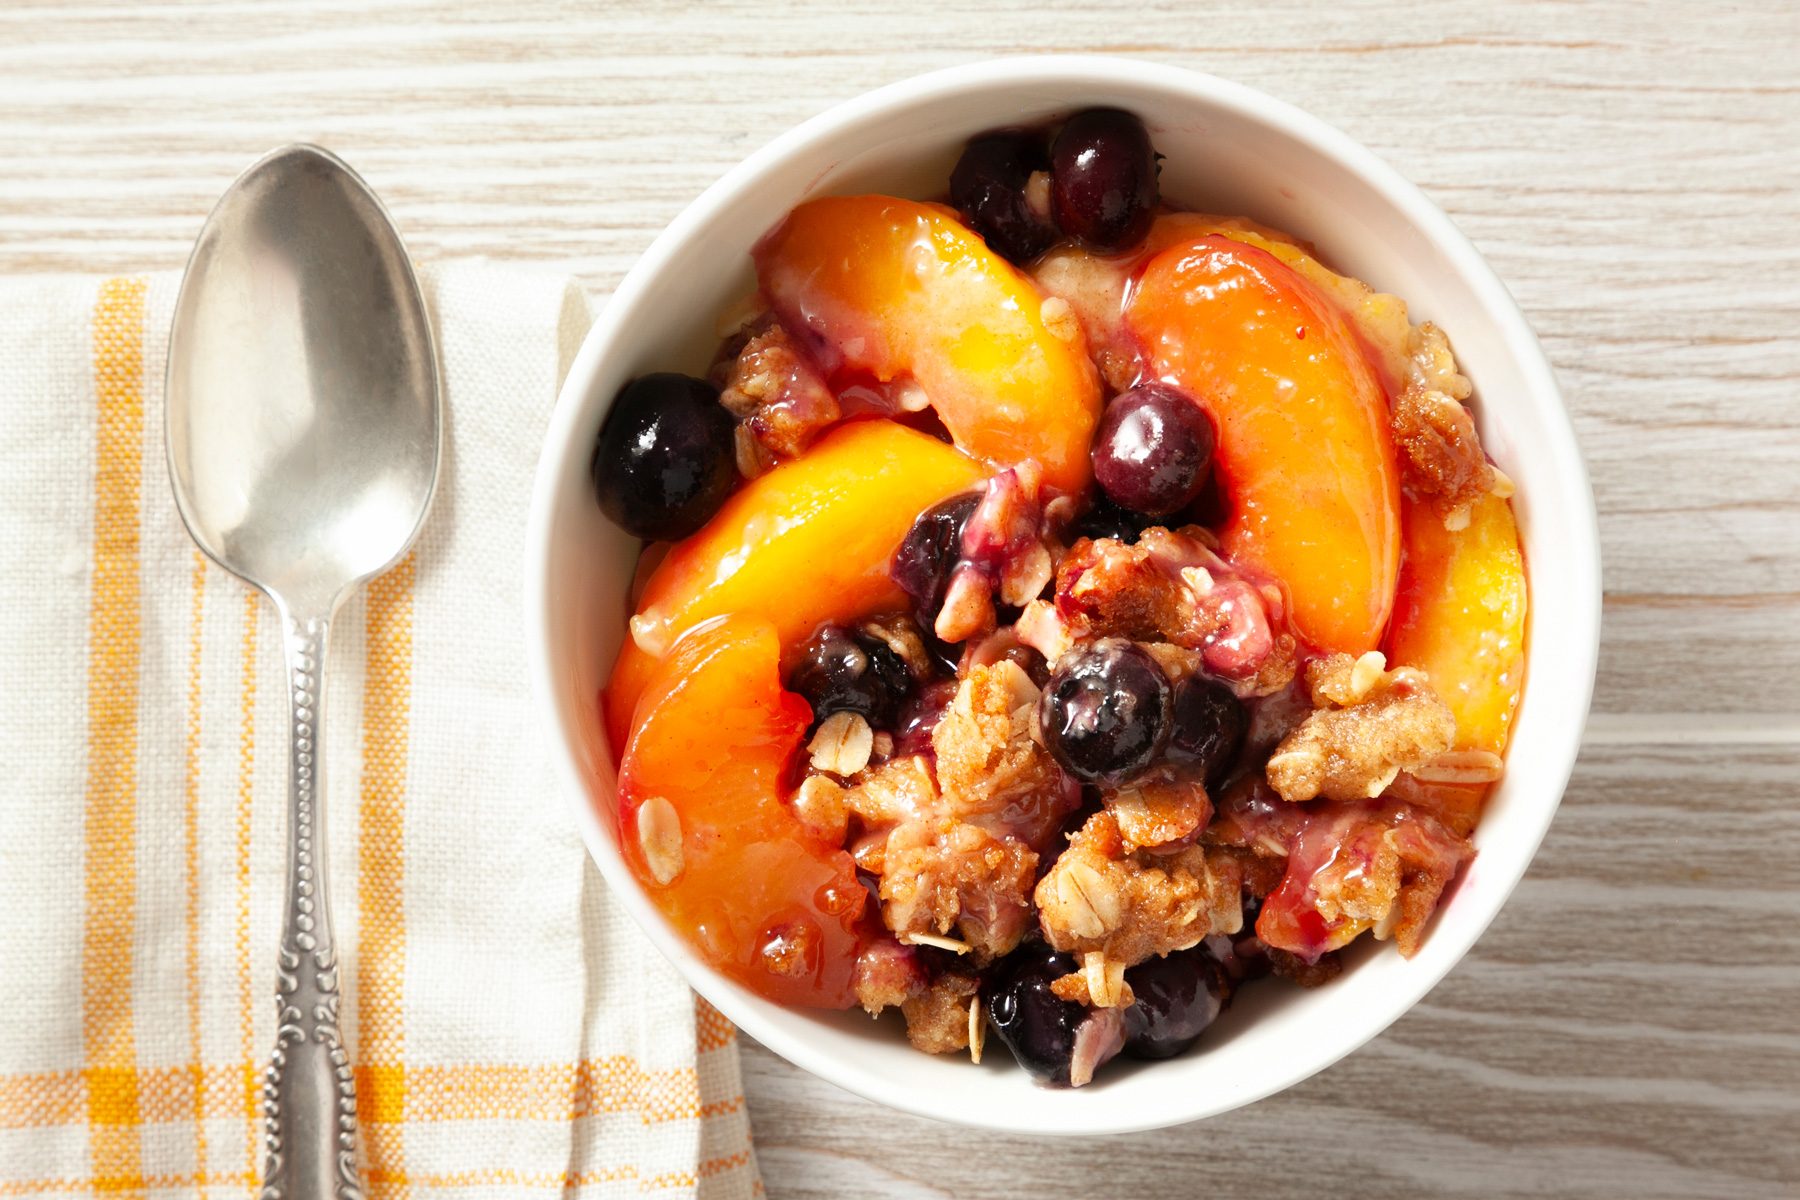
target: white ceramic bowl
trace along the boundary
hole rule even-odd
[[[710,187],[660,235],[623,281],[586,339],[557,403],[536,480],[525,561],[528,662],[559,775],[592,856],[622,902],[698,991],[759,1042],[822,1078],[897,1109],[964,1125],[1035,1133],[1086,1134],[1160,1127],[1217,1114],[1287,1087],[1332,1063],[1396,1020],[1453,967],[1492,920],[1531,860],[1560,800],[1577,752],[1596,664],[1600,601],[1597,525],[1589,484],[1549,366],[1513,299],[1468,241],[1420,192],[1353,140],[1283,102],[1214,77],[1132,60],[1068,57],[999,60],[932,73],[850,100],[779,137]],[[983,1066],[911,1050],[895,1021],[779,1008],[701,963],[645,897],[615,845],[613,775],[597,716],[596,698],[622,636],[636,545],[597,512],[588,475],[592,445],[614,395],[633,374],[666,369],[704,370],[715,347],[715,315],[750,288],[749,248],[797,202],[813,194],[879,191],[922,197],[941,193],[964,139],[990,127],[1045,121],[1094,104],[1123,107],[1142,116],[1163,156],[1162,193],[1180,206],[1248,215],[1315,243],[1330,264],[1409,301],[1415,316],[1444,326],[1477,392],[1476,414],[1487,449],[1513,478],[1531,582],[1528,681],[1503,779],[1474,838],[1480,852],[1446,899],[1422,952],[1410,961],[1364,938],[1342,978],[1317,992],[1273,986],[1250,988],[1192,1053],[1158,1064],[1113,1063],[1086,1089],[1054,1091],[1036,1088],[996,1042]]]

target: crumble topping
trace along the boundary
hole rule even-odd
[[[1354,659],[1342,653],[1309,663],[1305,675],[1317,709],[1281,741],[1266,765],[1267,780],[1284,801],[1301,802],[1323,797],[1343,801],[1378,797],[1403,771],[1426,766],[1450,748],[1455,734],[1455,718],[1419,671],[1408,668],[1388,671],[1378,651]]]
[[[1446,336],[1436,325],[1428,322],[1411,329],[1408,340],[1407,383],[1393,403],[1390,422],[1405,478],[1412,493],[1429,501],[1451,530],[1466,525],[1468,505],[1482,494],[1503,486],[1498,472],[1485,460],[1472,417],[1464,403],[1472,393],[1472,384],[1458,370]]]
[[[1242,872],[1235,855],[1194,845],[1161,856],[1128,846],[1113,815],[1101,812],[1090,818],[1037,886],[1035,896],[1045,939],[1057,950],[1102,954],[1106,962],[1131,966],[1148,958],[1196,945],[1211,932],[1234,933],[1242,926]]]
[[[938,764],[935,776],[923,755],[903,755],[860,773],[843,792],[844,809],[877,836],[863,839],[852,852],[860,867],[878,876],[883,923],[902,938],[937,945],[954,931],[979,963],[1014,949],[1031,925],[1030,894],[1036,879],[1038,851],[1079,795],[1032,733],[1038,688],[1015,661],[1005,659],[971,669],[931,736]]]
[[[1175,531],[1152,526],[1132,545],[1110,538],[1077,540],[1057,568],[1055,605],[1065,633],[1074,640],[1113,635],[1147,643],[1168,642],[1199,653],[1205,670],[1233,683],[1242,695],[1261,695],[1281,689],[1293,677],[1298,646],[1283,626],[1283,606],[1277,589],[1254,586],[1216,555],[1207,532],[1194,526]]]
[[[822,431],[842,418],[842,408],[819,374],[783,327],[764,317],[735,358],[723,370],[720,401],[739,421],[738,459],[741,471],[749,458],[753,470],[745,471],[746,477],[753,477],[777,460],[797,457]]]
[[[888,837],[879,892],[884,923],[897,934],[947,935],[955,928],[979,964],[1002,956],[1018,945],[1031,924],[1030,893],[1036,876],[1037,854],[1015,838],[996,836],[973,824],[952,820],[913,822],[896,828]]]
[[[1160,847],[1191,840],[1211,819],[1213,807],[1202,782],[1188,778],[1171,764],[1162,764],[1116,787],[1103,791],[1103,803],[1107,812],[1113,817],[1126,844],[1135,848]]]
[[[1473,393],[1472,383],[1458,368],[1448,339],[1440,327],[1430,321],[1411,327],[1408,339],[1408,362],[1407,379],[1409,386],[1436,391],[1457,402],[1469,400]]]
[[[975,814],[1002,819],[1001,828],[1013,830],[1033,843],[1039,843],[1071,805],[1072,785],[1048,751],[1036,739],[1036,708],[1041,691],[1019,664],[1004,657],[992,664],[972,666],[932,734],[939,785],[954,812],[966,818]],[[1023,821],[1004,822],[1009,814],[1017,814]]]
[[[840,783],[826,775],[811,775],[802,781],[791,802],[792,811],[805,827],[818,839],[832,846],[842,845],[848,830],[848,808],[846,802],[846,790]]]
[[[1423,929],[1448,882],[1473,849],[1425,816],[1395,814],[1387,818],[1386,828],[1372,822],[1355,832],[1331,862],[1314,874],[1310,885],[1317,896],[1315,910],[1330,923],[1342,922],[1369,926],[1378,940],[1395,939],[1402,954],[1410,958],[1421,945]]]
[[[1349,943],[1363,931],[1372,931],[1377,940],[1393,939],[1407,958],[1419,949],[1425,927],[1443,891],[1462,864],[1474,855],[1473,847],[1425,812],[1391,802],[1327,805],[1311,815],[1295,841],[1282,885],[1265,901],[1256,932],[1267,945],[1299,955],[1310,962]]]
[[[977,1005],[977,980],[966,974],[947,972],[940,975],[922,990],[905,1000],[901,1005],[906,1022],[908,1039],[914,1047],[930,1054],[953,1053],[971,1047],[971,1030],[977,1026],[971,1014]]]
[[[868,828],[883,828],[931,813],[937,806],[938,790],[929,765],[922,756],[905,754],[869,768],[858,775],[842,791],[841,802],[848,813],[854,815]]]
[[[882,938],[870,942],[860,953],[854,966],[852,984],[858,1002],[872,1017],[886,1008],[900,1006],[927,988],[927,975],[916,951],[891,939]]]

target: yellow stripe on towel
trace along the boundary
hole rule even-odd
[[[94,1190],[114,1194],[143,1194],[138,1079],[133,1018],[132,944],[136,915],[135,822],[141,622],[140,597],[140,522],[144,411],[143,346],[146,281],[114,278],[101,286],[92,314],[92,360],[97,407],[91,590],[88,628],[87,771],[84,823],[85,856],[81,1002],[86,1099]]]
[[[358,1030],[357,1096],[364,1130],[368,1181],[373,1195],[400,1198],[409,1194],[402,1131],[407,1112],[404,1001],[405,970],[404,807],[410,736],[414,555],[409,554],[391,571],[371,582],[367,592],[365,688],[363,706],[358,881],[360,924],[356,963]]]

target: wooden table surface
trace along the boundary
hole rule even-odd
[[[906,15],[894,3],[563,3],[79,4],[11,0],[0,8],[0,273],[178,268],[206,210],[232,175],[261,150],[301,137],[332,145],[373,181],[421,258],[478,255],[566,263],[603,295],[662,225],[729,165],[798,120],[874,85],[986,55],[1047,50],[1105,51],[1210,70],[1282,95],[1358,137],[1424,188],[1482,248],[1523,305],[1558,369],[1593,476],[1605,548],[1605,630],[1593,721],[1573,784],[1530,875],[1475,952],[1412,1013],[1350,1059],[1280,1096],[1202,1125],[1135,1137],[1047,1142],[974,1134],[888,1113],[815,1081],[752,1045],[744,1054],[763,1169],[775,1197],[1012,1197],[1053,1187],[1077,1195],[1393,1195],[1732,1196],[1800,1193],[1800,310],[1800,7],[1782,2],[1189,4],[968,0]]]

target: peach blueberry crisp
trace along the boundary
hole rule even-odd
[[[1161,1059],[1187,1051],[1245,986],[1322,986],[1338,974],[1340,949],[1365,933],[1415,954],[1445,889],[1475,852],[1469,840],[1497,778],[1522,684],[1527,584],[1507,479],[1482,453],[1464,378],[1441,329],[1411,323],[1404,302],[1334,272],[1304,243],[1247,219],[1176,210],[1161,194],[1150,133],[1131,113],[1096,108],[1051,129],[1001,130],[970,140],[940,202],[867,194],[806,199],[756,245],[756,294],[738,308],[708,377],[648,373],[625,386],[600,432],[592,468],[605,515],[648,545],[624,645],[600,700],[618,771],[616,820],[627,858],[650,896],[704,960],[751,991],[785,1004],[897,1014],[920,1051],[981,1056],[990,1033],[1040,1082],[1080,1087],[1116,1056]]]

